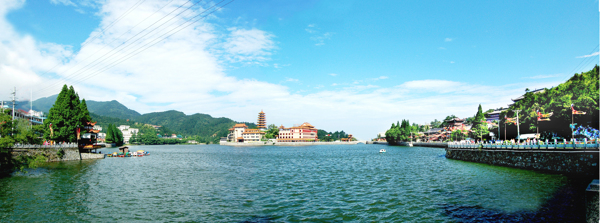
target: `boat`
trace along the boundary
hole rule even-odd
[[[143,150],[138,150],[137,153],[139,157],[141,157],[145,155],[145,151]]]
[[[112,155],[112,157],[118,157],[118,153],[117,152],[113,152]]]
[[[382,149],[378,152],[383,153],[387,152],[386,151],[385,149]]]

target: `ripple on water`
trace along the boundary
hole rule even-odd
[[[161,221],[238,222],[424,222],[497,221],[514,222],[530,219],[543,208],[553,209],[544,203],[565,183],[564,177],[499,167],[456,161],[444,159],[444,149],[411,147],[387,147],[387,154],[379,154],[380,145],[285,147],[231,147],[212,145],[208,146],[140,146],[133,149],[151,150],[152,156],[129,158],[108,158],[91,162],[66,162],[52,164],[35,174],[0,179],[0,220],[5,221],[115,221],[138,222]],[[117,149],[104,149],[104,154]]]

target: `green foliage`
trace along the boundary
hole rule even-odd
[[[442,123],[443,125],[442,121],[440,121],[436,119],[433,119],[435,120],[430,122],[431,128],[438,128],[442,127]]]
[[[135,121],[141,123],[145,123],[162,126],[182,135],[192,135],[201,137],[203,141],[208,141],[217,144],[221,137],[226,137],[229,133],[229,128],[237,123],[229,118],[214,118],[206,114],[200,114],[186,115],[182,112],[176,111],[166,111],[164,112],[158,112],[145,114],[135,118]],[[256,128],[255,123],[244,123],[250,128]]]
[[[477,112],[473,118],[472,120],[471,135],[472,138],[477,138],[481,140],[482,140],[485,135],[489,134],[489,132],[484,114],[482,110],[481,104],[480,104]]]
[[[92,121],[88,111],[86,110],[87,106],[85,102],[81,103],[79,97],[73,87],[68,88],[65,84],[57,97],[56,101],[50,110],[47,118],[44,122],[44,138],[53,140],[59,142],[76,142],[76,130],[78,127],[83,127],[85,121]],[[54,134],[51,136],[50,125],[51,123]]]
[[[106,135],[105,140],[106,143],[112,143],[116,140],[113,137],[114,133],[113,132],[113,124],[107,124],[109,125],[105,127],[106,131]]]
[[[408,141],[410,140],[411,133],[416,133],[418,129],[417,125],[415,124],[414,123],[411,127],[409,120],[402,120],[402,123],[397,122],[397,125],[392,124],[392,127],[388,130],[385,132],[387,142],[391,144],[395,144],[399,142]]]
[[[127,108],[127,107],[115,100],[111,101],[103,102],[89,101],[88,106],[90,112],[98,114],[103,116],[108,117],[116,118],[124,120],[130,119],[131,120],[137,117],[142,116],[138,112]]]
[[[106,143],[114,143],[118,146],[122,145],[124,140],[123,137],[122,133],[115,125],[111,124],[109,124],[106,131],[106,137],[105,139]]]
[[[454,141],[459,141],[465,139],[467,136],[467,134],[466,134],[460,130],[456,130],[451,133],[451,139]]]
[[[279,129],[276,125],[272,124],[270,125],[269,125],[265,135],[266,136],[262,138],[264,139],[274,139],[278,136],[279,130]]]
[[[324,130],[319,129],[318,131],[317,129],[317,136],[319,140],[320,141],[327,142],[341,140],[341,138],[348,138],[348,134],[343,131],[344,130],[332,132],[328,132]]]
[[[542,132],[546,131],[556,133],[558,137],[571,138],[571,131],[569,127],[573,117],[573,122],[583,126],[588,126],[598,129],[599,105],[598,106],[599,96],[599,68],[597,64],[591,71],[576,74],[567,81],[555,87],[548,89],[544,89],[544,92],[527,92],[522,100],[515,103],[506,111],[500,114],[501,124],[504,125],[504,117],[515,117],[513,110],[519,110],[519,120],[522,130],[534,131],[539,126],[541,127],[539,131]],[[537,122],[537,111],[544,113],[554,112],[550,119],[552,121]],[[571,103],[576,110],[588,113],[584,115],[571,115]]]

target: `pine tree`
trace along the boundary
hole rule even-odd
[[[47,139],[54,140],[57,142],[74,142],[77,140],[76,131],[78,127],[82,128],[85,123],[84,121],[91,121],[91,118],[85,102],[80,103],[78,94],[75,91],[73,87],[67,88],[67,85],[63,85],[63,87],[50,111],[47,118],[44,123],[44,138]],[[51,137],[50,124],[52,124],[52,128],[54,133]]]
[[[79,105],[80,119],[80,123],[82,123],[91,122],[92,120],[90,116],[89,109],[88,111],[87,105],[85,99],[82,99],[81,103]]]
[[[106,135],[105,139],[106,143],[112,143],[114,142],[113,137],[113,135],[112,124],[108,124],[108,127],[106,127]]]

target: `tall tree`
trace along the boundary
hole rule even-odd
[[[112,124],[108,124],[108,126],[106,128],[106,135],[105,139],[106,143],[112,143],[114,142],[113,135],[113,127],[112,129],[113,125]]]
[[[69,89],[66,84],[63,87],[56,100],[49,112],[48,117],[44,122],[44,138],[57,141],[58,142],[73,142],[77,141],[76,130],[79,127],[83,127],[84,123],[82,120],[91,121],[91,119],[85,103],[81,104],[79,98],[72,85]],[[49,129],[51,124],[52,131]]]

